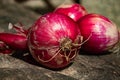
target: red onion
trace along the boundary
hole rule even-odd
[[[16,33],[4,33],[6,32],[0,33],[0,52],[4,54],[11,54],[11,52],[13,52],[15,50],[27,50],[28,49],[27,42],[27,35],[28,31],[22,28],[24,27],[20,26],[19,27],[11,24],[10,22],[9,26],[10,30],[12,28],[16,30]]]
[[[74,20],[75,21],[79,20],[81,17],[87,14],[87,12],[85,8],[79,4],[75,3],[77,4],[74,4],[62,5],[57,8],[56,9],[54,12],[61,13],[68,16]]]
[[[72,62],[78,51],[78,48],[80,48],[80,44],[81,40],[80,31],[77,24],[71,19],[68,17],[64,15],[57,13],[47,13],[39,18],[32,27],[28,35],[28,45],[31,53],[36,60],[41,64],[49,68],[54,68],[52,69],[58,68],[62,68],[66,66]]]
[[[88,41],[82,46],[82,50],[83,50],[89,53],[101,53],[105,51],[106,51],[114,46],[118,41],[118,30],[115,24],[107,18],[101,15],[97,14],[89,14],[83,17],[78,21],[79,27],[81,31],[81,35],[83,36],[84,40],[88,39]]]

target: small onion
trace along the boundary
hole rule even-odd
[[[9,33],[3,32],[0,33],[0,53],[5,54],[11,54],[14,52],[12,51],[18,50],[27,51],[28,50],[27,41],[27,36],[28,30],[24,29],[24,28],[21,23],[19,26],[14,25],[10,23],[9,23],[8,27],[9,29],[13,29],[17,32],[13,33]]]
[[[31,28],[31,29],[28,35],[28,45],[31,53],[34,58],[41,64],[49,68],[53,68],[53,69],[57,68],[61,68],[65,67],[72,62],[75,57],[78,51],[79,51],[78,48],[80,48],[81,39],[80,32],[78,25],[71,19],[67,16],[57,13],[47,13],[39,18]]]
[[[82,16],[86,15],[87,13],[86,9],[81,5],[76,3],[77,4],[70,4],[66,5],[68,4],[62,5],[56,8],[54,12],[61,13],[68,16],[74,20],[75,21],[79,20]]]
[[[117,42],[118,44],[118,30],[115,24],[110,20],[104,16],[101,16],[103,15],[92,13],[94,14],[90,13],[92,14],[89,14],[83,17],[78,21],[79,27],[81,31],[81,35],[83,36],[84,40],[88,39],[88,41],[82,46],[82,50],[87,51],[85,52],[96,54],[101,53],[108,50],[109,49],[111,49]]]

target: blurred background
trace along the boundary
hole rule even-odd
[[[7,29],[7,26],[9,22],[14,23],[12,24],[19,22],[20,22],[27,26],[25,27],[30,27],[35,20],[41,15],[46,13],[49,12],[53,11],[55,8],[63,4],[65,4],[78,3],[82,5],[86,8],[89,13],[96,13],[101,14],[109,18],[114,22],[116,23],[119,28],[120,24],[120,8],[119,10],[120,4],[119,6],[120,2],[119,0],[0,0],[0,31],[5,31],[1,28]]]
[[[18,22],[20,22],[27,27],[30,27],[39,16],[45,14],[45,13],[53,11],[55,8],[63,4],[78,3],[84,6],[89,13],[96,13],[101,14],[109,18],[114,22],[115,22],[118,27],[120,26],[120,8],[119,10],[120,4],[119,6],[120,2],[119,0],[0,0],[0,32],[7,31],[8,31],[7,27],[10,22],[14,24]]]

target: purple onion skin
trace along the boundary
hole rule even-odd
[[[77,21],[82,17],[87,14],[87,12],[85,8],[83,8],[85,7],[81,5],[76,3],[77,4],[67,4],[69,5],[65,4],[67,5],[62,5],[56,8],[54,12],[60,13],[68,16],[76,22]]]
[[[115,24],[110,20],[104,16],[103,16],[99,14],[92,13],[90,14],[89,14],[83,17],[78,21],[79,27],[81,31],[81,35],[83,36],[84,40],[88,39],[88,41],[84,44],[83,45],[81,49],[89,54],[101,54],[101,53],[110,49],[116,44],[118,43],[118,39],[119,35],[118,34],[118,30]]]
[[[28,45],[31,53],[34,58],[41,64],[49,68],[55,69],[60,68],[62,68],[68,66],[74,59],[76,55],[77,50],[78,52],[77,47],[76,47],[72,45],[71,44],[76,42],[76,39],[78,44],[82,40],[78,39],[77,39],[80,35],[80,31],[78,25],[71,19],[67,16],[57,13],[47,13],[39,18],[31,28],[31,29],[28,35]],[[68,43],[70,41],[71,41],[69,45],[69,43],[67,44],[67,48],[66,49],[65,45],[67,41]],[[65,39],[66,41],[66,42],[65,43]]]

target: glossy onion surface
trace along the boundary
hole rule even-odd
[[[89,53],[102,53],[102,52],[107,50],[113,47],[118,41],[118,30],[115,24],[107,18],[101,15],[97,14],[88,14],[78,21],[79,27],[81,31],[81,35],[83,36],[84,40],[88,39],[88,41],[84,44],[82,48],[83,50],[88,52]]]
[[[57,13],[47,13],[39,18],[32,27],[29,33],[28,40],[28,45],[31,53],[36,60],[41,64],[49,68],[61,68],[65,67],[69,64],[71,63],[71,62],[75,57],[78,51],[77,49],[80,48],[81,39],[80,32],[80,31],[77,24],[71,19],[67,16]]]
[[[79,4],[67,4],[69,5],[65,4],[67,5],[62,5],[56,8],[54,12],[61,13],[68,16],[74,20],[74,21],[78,21],[81,17],[87,14],[87,12],[85,8]]]

